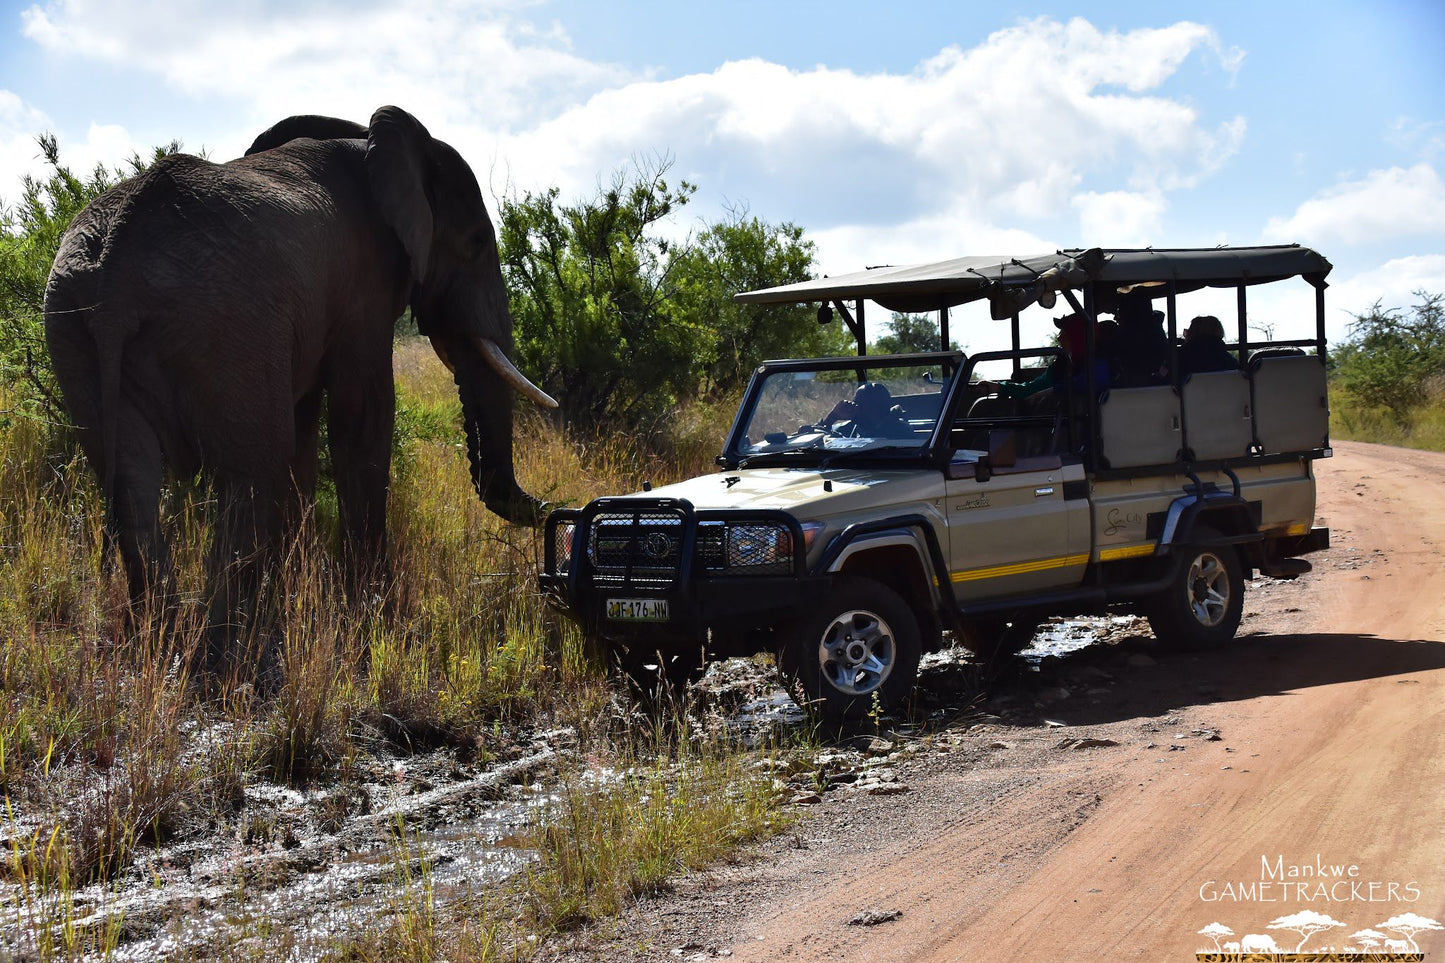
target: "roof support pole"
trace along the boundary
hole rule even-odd
[[[1012,350],[1018,353],[1021,349],[1020,318],[1018,312],[1014,312],[1011,316],[1011,330]]]
[[[946,351],[950,350],[949,314],[949,308],[945,306],[939,309],[940,351]]]
[[[1247,373],[1249,352],[1247,307],[1246,300],[1246,285],[1240,284],[1237,288],[1238,340],[1238,361],[1240,370]],[[1249,392],[1249,413],[1251,425],[1251,453],[1260,453],[1263,449],[1259,440],[1255,393],[1255,379],[1248,375],[1247,380]]]
[[[1315,284],[1316,324],[1316,330],[1317,352],[1322,364],[1327,364],[1325,322],[1325,302],[1324,283]]]
[[[1248,359],[1249,346],[1248,341],[1247,307],[1246,300],[1246,286],[1242,284],[1237,287],[1238,353],[1238,362],[1241,370],[1245,369]]]
[[[1179,353],[1176,284],[1171,279],[1168,284],[1166,297],[1168,338],[1170,349],[1170,379],[1175,388],[1178,403],[1181,438],[1180,460],[1189,460],[1188,429],[1188,421],[1183,395],[1183,379],[1178,360]]]
[[[856,303],[858,312],[856,319],[842,300],[834,301],[833,305],[853,335],[857,344],[859,357],[866,355],[866,335],[864,325],[863,302],[860,298]]]
[[[1091,283],[1084,287],[1084,304],[1082,308],[1069,289],[1063,289],[1066,297],[1085,319],[1085,355],[1087,400],[1088,440],[1087,449],[1085,453],[1089,470],[1094,471],[1098,469],[1099,453],[1101,446],[1101,432],[1099,402],[1099,387],[1096,382],[1096,353],[1097,349],[1095,285]],[[1018,343],[1018,320],[1014,315],[1014,339],[1016,350]]]

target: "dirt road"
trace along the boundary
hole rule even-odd
[[[901,764],[908,793],[899,796],[829,795],[813,818],[751,862],[683,882],[673,895],[644,903],[623,924],[618,943],[643,958],[929,961],[982,960],[1187,960],[1211,942],[1197,931],[1214,922],[1233,929],[1224,942],[1260,933],[1292,951],[1304,934],[1266,926],[1275,918],[1313,909],[1345,925],[1309,937],[1306,949],[1351,945],[1350,934],[1406,912],[1445,922],[1445,455],[1341,442],[1333,459],[1318,463],[1320,523],[1332,527],[1334,546],[1296,583],[1252,582],[1239,644],[1208,656],[1160,654],[1148,638],[1091,648],[1065,660],[1058,677],[1028,680],[990,705],[997,714]],[[1417,933],[1419,948],[1445,959],[1445,931]],[[848,921],[869,910],[897,918],[869,926]]]

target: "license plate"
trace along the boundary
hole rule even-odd
[[[669,620],[669,604],[667,600],[642,599],[608,599],[606,613],[608,619],[626,621],[664,622]]]

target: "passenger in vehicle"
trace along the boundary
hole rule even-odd
[[[900,406],[893,404],[891,393],[884,383],[866,382],[856,388],[852,399],[840,401],[820,423],[829,427],[838,422],[847,421],[852,423],[852,429],[846,433],[859,437],[884,438],[908,438],[914,434]]]
[[[1006,398],[1027,398],[1057,389],[1087,391],[1088,377],[1083,361],[1086,351],[1086,323],[1083,315],[1071,314],[1054,320],[1054,325],[1060,329],[1059,342],[1063,352],[1042,374],[1027,382],[1005,381],[1000,382],[982,381],[978,383],[979,389]],[[1102,352],[1096,350],[1095,365],[1095,389],[1101,390],[1110,386],[1110,367]],[[1096,325],[1096,348],[1100,329]]]
[[[1113,354],[1118,371],[1115,385],[1119,387],[1140,387],[1163,384],[1169,380],[1170,340],[1164,329],[1164,313],[1152,309],[1152,302],[1146,291],[1137,291],[1120,296],[1115,313],[1118,329]]]
[[[1235,356],[1225,347],[1223,325],[1216,316],[1198,316],[1193,319],[1185,332],[1183,343],[1179,349],[1178,356],[1181,373],[1186,376],[1195,373],[1237,370],[1239,366]]]

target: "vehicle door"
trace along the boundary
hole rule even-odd
[[[1090,536],[1086,474],[1076,459],[1063,460],[1058,454],[1017,458],[1012,464],[991,467],[983,481],[975,474],[980,452],[959,451],[950,463],[946,483],[946,508],[949,525],[950,578],[959,603],[1049,591],[1079,585],[1090,557]]]

